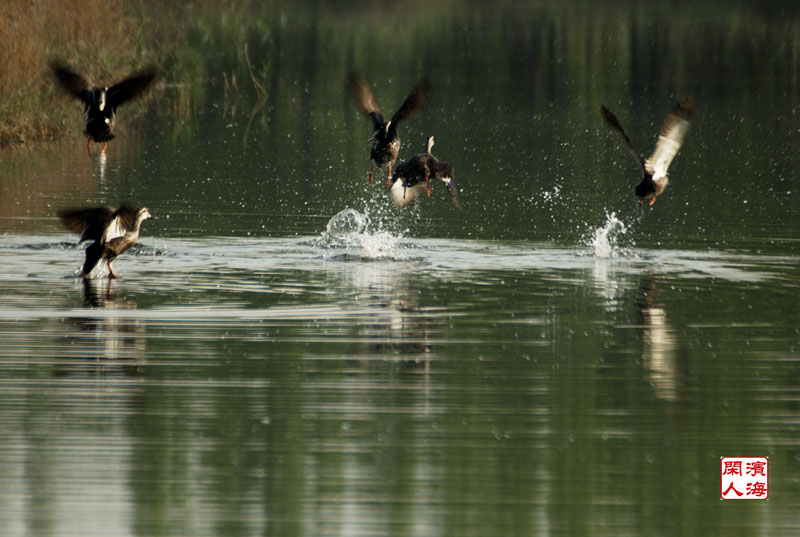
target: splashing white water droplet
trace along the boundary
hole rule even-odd
[[[355,234],[362,233],[365,231],[370,222],[369,217],[353,209],[348,208],[341,211],[332,217],[327,224],[325,234],[331,238],[344,237]]]
[[[380,229],[376,231],[369,230],[373,223],[369,216],[354,209],[347,208],[332,217],[317,243],[321,247],[329,249],[344,249],[344,253],[349,256],[359,257],[363,259],[403,259],[405,255],[400,248],[400,241],[402,237]]]
[[[617,254],[617,248],[618,238],[627,231],[625,224],[617,218],[615,212],[606,215],[606,223],[601,227],[596,229],[590,243],[596,257],[615,257]]]

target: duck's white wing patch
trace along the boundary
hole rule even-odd
[[[669,165],[681,147],[689,128],[694,106],[694,101],[691,97],[675,106],[666,117],[653,152],[645,162],[645,170],[652,175],[655,180],[666,176]]]
[[[103,242],[107,242],[125,235],[127,231],[123,225],[119,215],[112,219],[107,228],[105,234],[103,238]]]
[[[654,150],[650,157],[646,160],[645,165],[647,172],[652,174],[654,179],[666,176],[668,168],[671,162],[679,150],[682,144],[689,126],[689,121],[682,120],[673,125],[669,131],[663,131],[659,136],[658,141]]]

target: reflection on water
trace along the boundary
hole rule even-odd
[[[622,297],[624,290],[623,285],[624,279],[616,273],[616,266],[605,256],[599,256],[594,259],[594,263],[592,269],[592,276],[593,282],[596,292],[603,300],[603,304],[606,311],[611,312],[616,310]]]
[[[375,315],[374,321],[365,326],[356,327],[374,344],[379,346],[369,349],[380,354],[390,353],[411,361],[421,358],[427,358],[431,350],[431,333],[434,327],[446,327],[447,323],[446,317],[429,312],[427,308],[420,305],[422,291],[414,281],[415,275],[421,267],[417,264],[397,267],[394,263],[357,263],[341,272],[337,271],[336,281],[331,284],[337,293],[348,289],[352,289],[354,305],[363,305],[371,310],[383,312],[383,315]]]
[[[88,359],[137,361],[146,358],[146,344],[144,321],[125,315],[123,312],[137,308],[137,304],[123,298],[113,290],[113,280],[107,279],[94,280],[82,279],[84,294],[84,304],[87,309],[85,317],[75,316],[68,319],[77,329],[69,345],[81,358]],[[109,310],[109,314],[95,317],[91,312],[97,309]]]
[[[548,528],[618,527],[661,527],[670,517],[637,512],[642,493],[656,505],[662,490],[690,491],[682,502],[691,527],[700,527],[717,500],[714,476],[691,454],[696,447],[716,457],[738,443],[739,412],[718,410],[739,405],[778,417],[792,404],[792,370],[784,365],[798,339],[778,312],[795,303],[782,286],[796,277],[797,258],[693,251],[637,250],[619,258],[597,258],[583,246],[568,249],[538,244],[391,238],[376,257],[369,241],[385,234],[356,226],[333,238],[267,239],[143,239],[134,261],[119,281],[72,279],[74,250],[61,250],[59,237],[12,237],[0,251],[0,268],[13,277],[0,284],[0,350],[6,394],[0,401],[0,466],[6,479],[3,495],[26,497],[29,490],[52,504],[48,515],[31,503],[0,521],[4,534],[29,518],[59,534],[93,515],[94,523],[82,535],[121,534],[131,524],[142,535],[202,535],[206,526],[227,534],[333,535],[351,530],[371,534],[459,534],[454,518],[472,520],[487,533],[512,531],[507,517],[526,516],[521,527],[529,534]],[[797,443],[788,431],[779,446],[770,442],[768,419],[750,425],[752,449],[782,457]],[[748,320],[746,310],[717,308],[717,330],[691,329],[710,303],[733,304],[771,304]],[[759,371],[761,386],[781,396],[773,400],[759,391],[743,391],[742,368]],[[779,519],[787,518],[793,498],[769,502]],[[688,467],[685,473],[660,472],[658,459]],[[582,509],[585,502],[611,502],[601,513]],[[19,471],[29,456],[36,460],[37,476]],[[664,410],[658,403],[684,403]],[[242,521],[233,530],[225,520]]]
[[[358,338],[367,342],[361,357],[368,368],[372,360],[395,360],[405,369],[418,369],[424,376],[424,396],[426,412],[429,407],[431,362],[441,358],[436,352],[436,341],[447,341],[450,315],[420,303],[425,295],[415,280],[421,265],[417,263],[399,266],[394,263],[374,262],[370,263],[351,263],[342,271],[336,271],[330,288],[336,292],[352,292],[353,302],[375,312],[369,321],[354,327]]]
[[[96,178],[96,183],[100,189],[102,191],[106,190],[107,186],[106,181],[106,174],[107,160],[108,158],[106,153],[100,153],[90,157],[92,161],[93,173]]]
[[[643,347],[642,360],[643,365],[648,371],[657,397],[670,401],[676,400],[679,387],[679,382],[683,377],[678,369],[679,365],[679,349],[677,332],[669,323],[667,315],[664,309],[658,306],[657,296],[658,292],[656,278],[648,277],[643,279],[638,290],[636,304],[639,314],[640,322],[644,327],[644,332],[642,338]]]

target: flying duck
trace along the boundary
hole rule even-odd
[[[397,159],[400,147],[400,141],[397,130],[399,123],[404,119],[412,116],[428,100],[431,88],[430,83],[423,79],[412,91],[392,117],[390,121],[386,122],[369,87],[358,75],[352,73],[347,76],[346,84],[361,111],[369,117],[373,123],[374,130],[369,139],[372,144],[370,153],[371,163],[369,174],[369,185],[373,183],[373,171],[376,165],[380,168],[388,166],[388,172],[387,189],[390,185],[392,178],[392,167]]]
[[[395,179],[391,187],[390,193],[395,204],[400,207],[406,207],[411,203],[425,192],[429,198],[431,194],[431,178],[436,178],[442,181],[447,188],[455,207],[461,208],[455,184],[453,180],[454,170],[450,164],[439,161],[431,152],[434,142],[433,136],[429,136],[426,141],[426,152],[417,155],[399,164],[395,171]]]
[[[109,207],[102,207],[60,210],[58,214],[64,224],[69,230],[81,234],[79,243],[89,240],[95,241],[86,248],[86,258],[80,275],[88,279],[96,266],[106,260],[111,279],[120,277],[113,269],[111,264],[114,259],[135,244],[139,236],[139,231],[142,221],[149,218],[156,218],[151,215],[147,208],[136,208],[126,204],[115,210]]]
[[[662,194],[668,183],[667,171],[671,162],[679,150],[689,128],[691,119],[694,111],[695,102],[693,97],[688,97],[680,102],[667,114],[657,140],[655,148],[649,158],[643,159],[633,148],[630,141],[617,117],[601,104],[601,112],[605,121],[621,138],[625,147],[642,171],[642,179],[635,189],[635,193],[640,205],[649,200],[648,205],[652,206],[655,202],[657,197]]]
[[[51,67],[59,84],[69,93],[83,102],[86,125],[83,133],[87,138],[87,149],[91,156],[91,142],[104,143],[101,154],[105,153],[109,141],[115,137],[111,131],[113,126],[117,107],[143,93],[156,78],[156,74],[154,68],[149,68],[129,76],[110,87],[90,87],[87,81],[81,75],[77,74],[67,67],[53,62]]]

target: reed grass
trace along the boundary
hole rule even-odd
[[[69,129],[80,129],[80,106],[56,87],[48,66],[50,60],[57,59],[74,67],[91,81],[108,82],[131,70],[153,61],[157,53],[146,38],[144,12],[141,5],[133,5],[122,0],[38,0],[34,2],[0,2],[0,146],[61,137]]]

